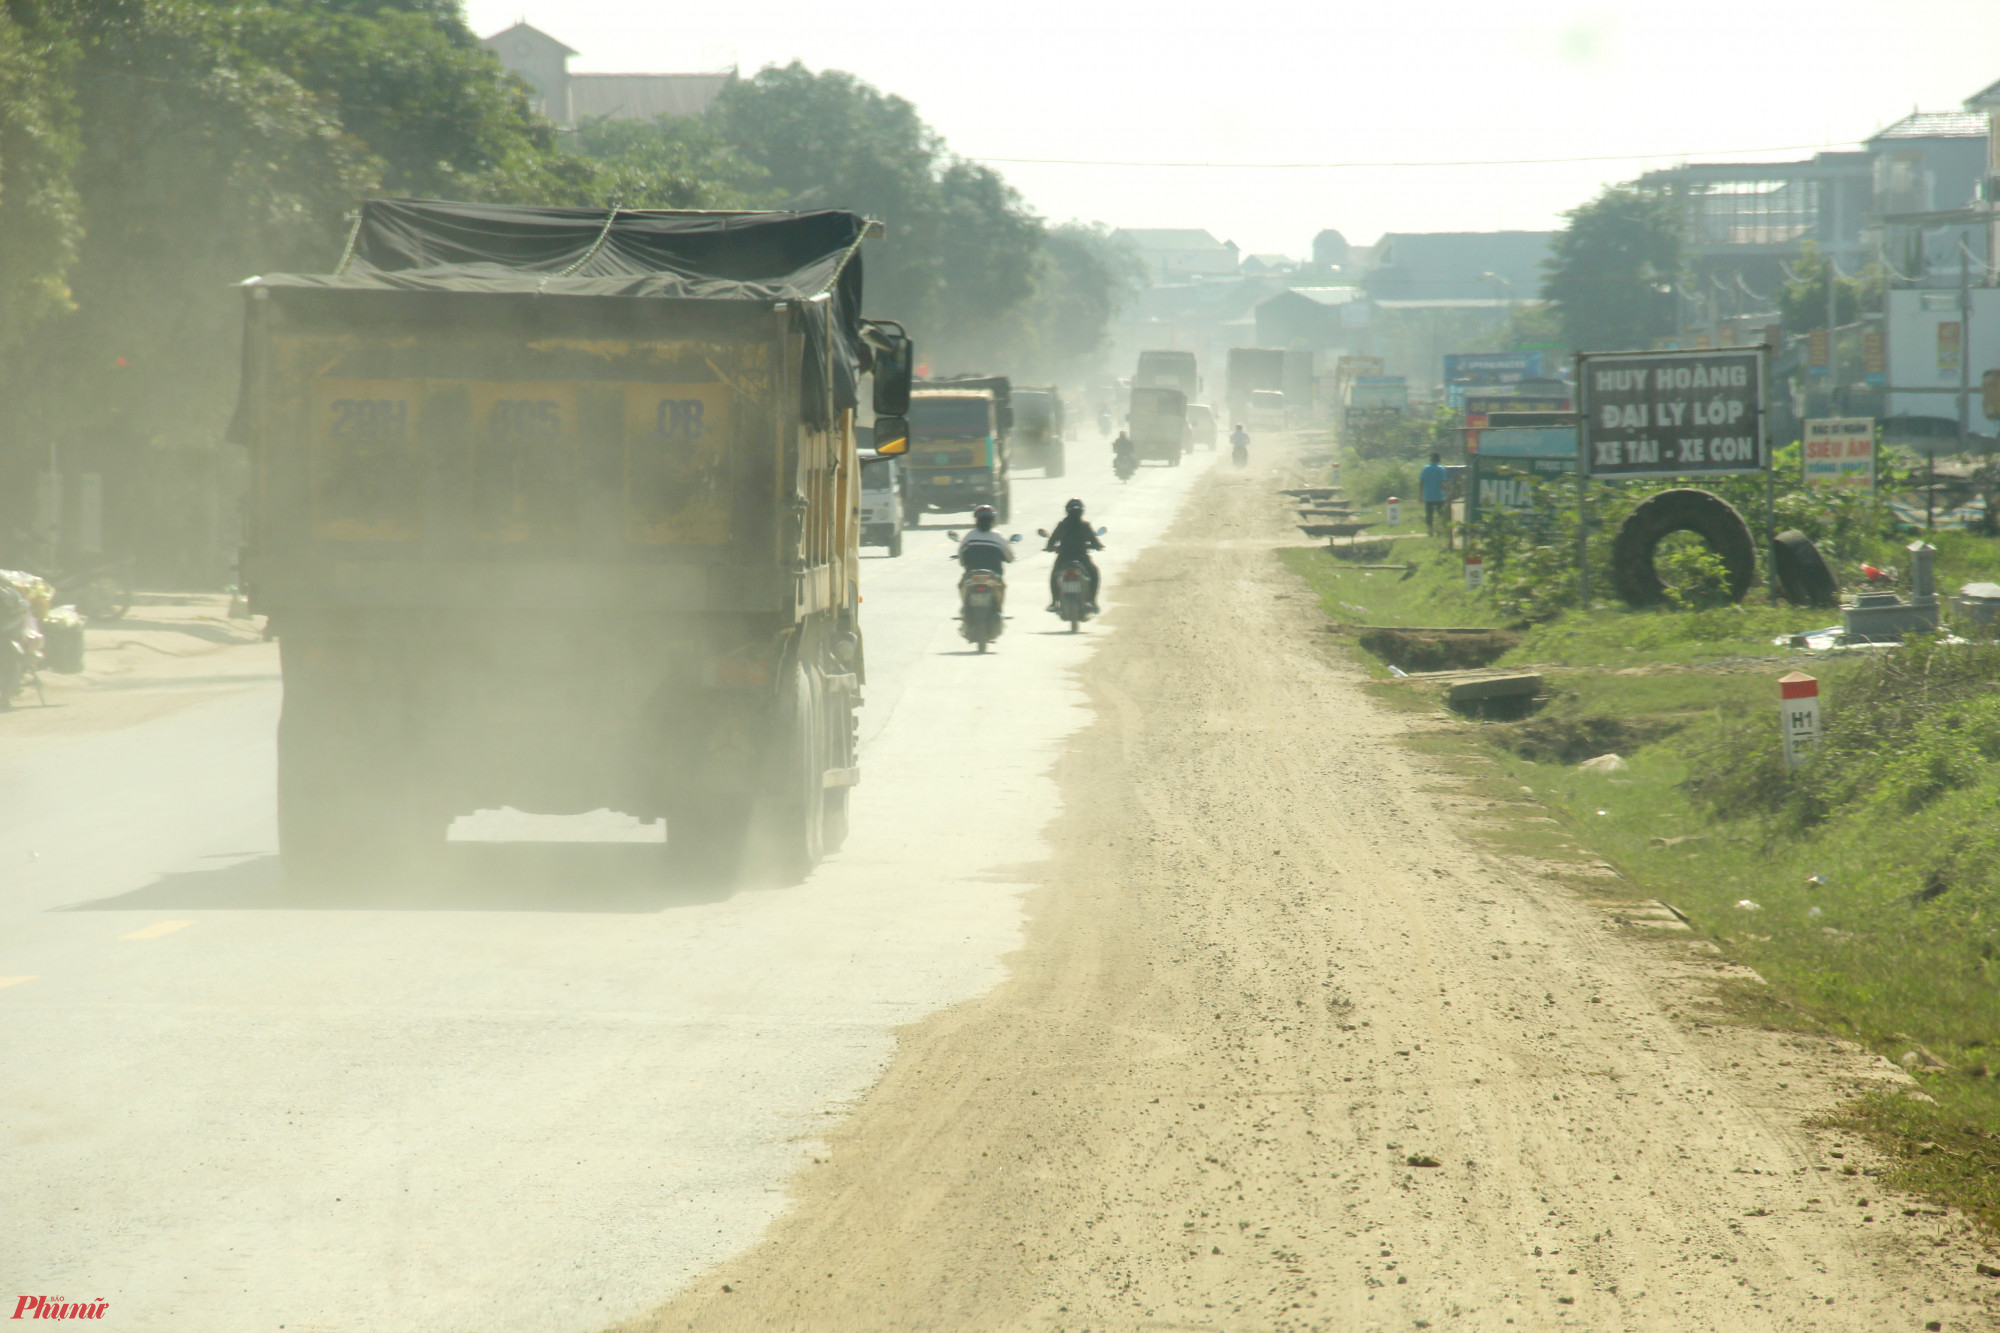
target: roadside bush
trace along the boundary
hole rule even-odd
[[[1665,538],[1656,549],[1654,564],[1663,584],[1668,604],[1680,611],[1696,611],[1732,604],[1728,570],[1720,555],[1693,533],[1675,532]]]
[[[1462,454],[1463,438],[1457,414],[1448,408],[1440,407],[1427,416],[1412,414],[1384,418],[1355,425],[1344,433],[1344,444],[1355,459],[1366,461],[1390,459],[1418,462],[1427,461],[1429,453],[1435,451],[1455,459]]]
[[[1786,772],[1776,726],[1723,726],[1710,745],[1692,755],[1684,787],[1693,802],[1716,820],[1754,814],[1769,819],[1774,833],[1799,834],[1846,811],[1874,818],[1913,814],[1945,795],[2000,776],[2000,644],[1948,644],[1936,638],[1922,638],[1874,656],[1841,675],[1823,706],[1819,751],[1795,773]]]
[[[1347,499],[1358,504],[1379,503],[1392,495],[1413,501],[1416,495],[1418,464],[1414,461],[1394,459],[1377,459],[1345,465],[1342,475],[1343,488]]]

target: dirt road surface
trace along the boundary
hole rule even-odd
[[[1052,830],[1053,860],[1003,872],[1036,881],[1027,940],[998,989],[904,1029],[890,1070],[793,1185],[795,1204],[762,1241],[623,1333],[724,1329],[1780,1329],[1991,1329],[2000,1313],[1961,1222],[1882,1195],[1856,1144],[1806,1124],[1856,1087],[1894,1072],[1841,1044],[1691,1019],[1722,966],[1687,935],[1653,929],[1462,835],[1486,809],[1399,743],[1419,721],[1368,702],[1357,672],[1329,653],[1318,613],[1269,550],[1290,541],[1272,477],[1217,469],[1199,484],[1177,528],[1117,585],[1111,642],[1078,671],[1099,714],[1058,765],[1066,810]]]

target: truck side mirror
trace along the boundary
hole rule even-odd
[[[865,327],[865,336],[872,353],[873,408],[877,416],[903,417],[908,411],[914,372],[914,344],[900,326],[890,321],[868,321]]]
[[[896,415],[887,416],[877,415],[873,428],[874,451],[878,457],[892,457],[907,454],[910,445],[908,423],[904,416]]]

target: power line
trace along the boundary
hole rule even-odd
[[[1273,162],[1162,161],[1009,157],[968,155],[970,160],[986,163],[1141,168],[1283,170],[1316,170],[1390,168],[1443,168],[1493,166],[1509,166],[1624,161],[1646,158],[1690,158],[1752,153],[1788,152],[1825,149],[1834,146],[1824,143],[1748,148],[1532,158],[1401,161]]]

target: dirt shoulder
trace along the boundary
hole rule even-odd
[[[1272,480],[1222,469],[1203,482],[1171,537],[1113,591],[1118,634],[1082,673],[1100,715],[1061,762],[1065,805],[1010,979],[991,994],[907,1029],[894,1064],[794,1186],[795,1204],[762,1243],[628,1329],[1405,1329],[1422,1327],[1652,1329],[1991,1327],[2000,1307],[1960,1219],[1883,1196],[1860,1147],[1806,1126],[1858,1087],[1902,1076],[1852,1045],[1707,1021],[1715,981],[1753,982],[1658,912],[1488,849],[1476,826],[1519,814],[1448,778],[1401,743],[1422,720],[1369,702],[1359,672],[1333,655],[1312,600],[1270,552],[1292,540]]]
[[[86,628],[85,671],[74,675],[43,671],[39,690],[31,683],[16,696],[13,709],[0,712],[0,736],[11,741],[133,725],[258,681],[279,679],[277,644],[262,640],[261,620],[229,617],[231,599],[224,593],[141,593],[125,618],[91,624]]]

